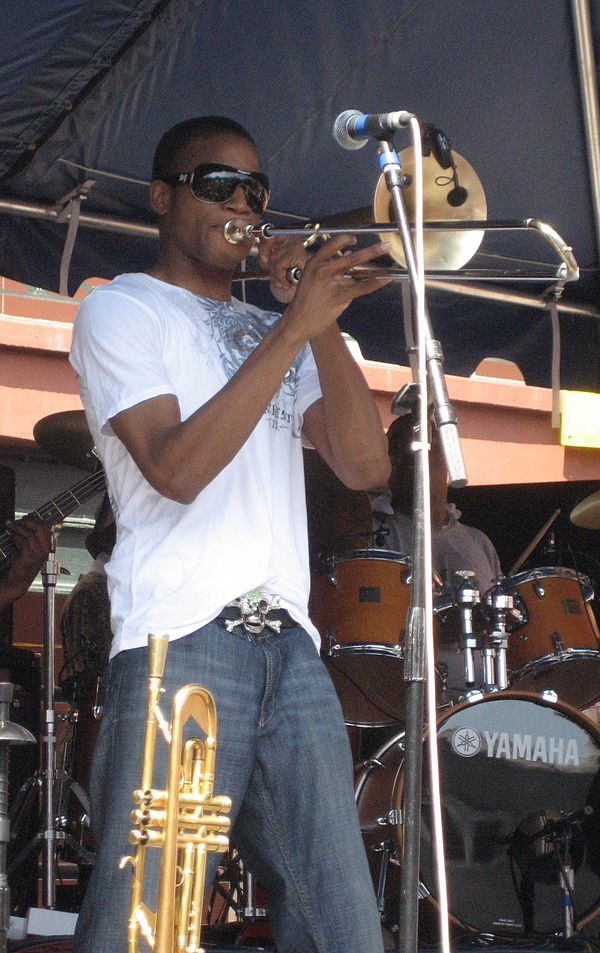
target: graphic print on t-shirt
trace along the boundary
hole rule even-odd
[[[234,298],[228,302],[221,302],[196,295],[202,305],[204,322],[218,351],[224,371],[229,380],[237,372],[267,332],[279,320],[280,316],[277,312],[264,312],[253,314],[238,306]],[[287,429],[292,425],[294,405],[298,385],[299,371],[305,352],[303,348],[299,353],[283,379],[279,389],[264,412],[272,429]]]

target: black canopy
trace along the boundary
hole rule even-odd
[[[231,115],[252,132],[273,185],[268,221],[314,220],[371,204],[379,173],[375,141],[356,151],[343,151],[330,134],[335,116],[350,107],[365,113],[407,109],[445,133],[455,151],[471,164],[485,189],[488,221],[533,219],[549,224],[572,249],[580,270],[580,279],[565,285],[560,310],[562,386],[599,391],[597,196],[593,184],[596,143],[596,77],[592,57],[600,35],[600,2],[583,0],[497,0],[494,4],[460,0],[302,0],[102,0],[33,0],[3,5],[0,66],[0,274],[57,291],[70,211],[57,221],[69,194],[83,188],[80,222],[69,271],[70,292],[87,277],[143,268],[151,261],[155,239],[146,194],[152,151],[162,132],[174,122],[203,113]],[[499,281],[483,285],[485,298],[432,289],[428,299],[435,334],[442,342],[447,372],[468,375],[486,355],[516,360],[529,384],[550,384],[552,339],[550,316],[540,305],[547,283]],[[358,340],[366,358],[406,364],[400,286],[396,282],[350,308],[342,323]],[[477,263],[529,277],[540,262],[557,265],[553,248],[528,232],[486,232]],[[266,283],[248,283],[248,296],[273,306]],[[411,144],[407,132],[399,131],[393,141],[400,152]],[[489,295],[498,285],[507,293],[501,301]]]

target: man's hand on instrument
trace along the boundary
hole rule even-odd
[[[35,577],[42,567],[52,546],[51,527],[29,517],[16,521],[7,521],[6,527],[16,545],[16,551],[11,558],[11,566],[1,581],[10,586],[15,598],[26,591]]]
[[[288,303],[293,300],[297,287],[297,281],[293,281],[292,274],[295,268],[303,269],[309,257],[302,236],[276,236],[266,239],[261,239],[259,244],[258,259],[262,272],[271,276],[270,284],[271,292],[277,300],[283,303]]]
[[[360,270],[364,266],[388,252],[390,243],[381,242],[357,250],[353,248],[357,240],[351,235],[344,234],[333,237],[319,248],[306,262],[293,300],[285,313],[291,317],[302,311],[302,322],[315,327],[309,334],[309,338],[319,334],[332,324],[354,299],[377,290],[390,282],[393,278],[381,277],[381,272],[374,278],[368,269]]]

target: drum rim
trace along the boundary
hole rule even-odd
[[[573,580],[585,585],[591,585],[590,577],[569,567],[559,567],[545,566],[523,571],[511,576],[502,577],[499,582],[502,589],[509,589],[515,587],[531,580],[544,579],[553,577],[558,578],[565,578]]]
[[[323,652],[329,658],[334,658],[346,655],[372,655],[396,658],[399,660],[404,660],[404,651],[402,643],[358,642],[349,643],[335,643],[335,651],[328,649]]]
[[[336,565],[342,562],[347,562],[355,560],[378,561],[376,560],[396,562],[404,564],[408,566],[412,566],[412,561],[409,555],[394,551],[381,549],[360,549],[346,551],[337,554],[333,554],[330,558],[332,563]]]

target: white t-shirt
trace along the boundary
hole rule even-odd
[[[111,656],[123,649],[146,645],[149,632],[165,633],[176,639],[212,620],[229,601],[258,587],[280,598],[280,604],[311,634],[318,648],[320,639],[308,616],[309,568],[301,433],[304,411],[322,395],[310,346],[302,349],[248,440],[228,466],[187,506],[166,498],[150,487],[108,421],[125,409],[162,394],[177,395],[183,421],[219,391],[236,372],[279,316],[236,300],[214,301],[143,274],[125,274],[93,291],[81,304],[74,326],[71,362],[77,373],[90,430],[106,472],[111,501],[117,520],[117,541],[107,568],[114,638]]]

